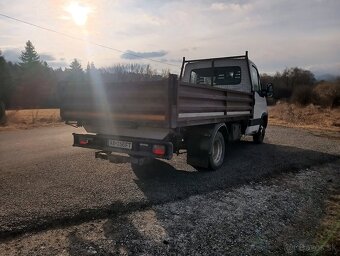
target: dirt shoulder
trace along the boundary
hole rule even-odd
[[[25,109],[23,110],[7,110],[5,119],[1,125],[0,123],[0,131],[7,131],[23,129],[29,129],[41,127],[54,126],[58,126],[63,124],[60,118],[60,109]]]

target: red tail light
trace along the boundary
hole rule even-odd
[[[87,145],[89,141],[86,139],[80,139],[79,142],[80,145]]]
[[[153,145],[153,149],[152,150],[153,154],[161,156],[165,155],[165,146],[163,145]]]

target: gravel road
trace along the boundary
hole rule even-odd
[[[228,146],[227,159],[223,167],[216,172],[201,173],[186,164],[184,154],[169,161],[157,161],[145,168],[133,168],[128,164],[110,164],[105,161],[95,160],[93,151],[71,147],[72,140],[71,133],[79,130],[69,127],[44,128],[32,130],[0,133],[0,254],[8,255],[25,254],[41,255],[50,254],[66,255],[119,254],[215,254],[243,255],[256,254],[286,254],[313,249],[312,238],[318,223],[323,213],[324,201],[339,190],[340,142],[336,140],[316,136],[306,131],[272,126],[268,129],[266,143],[262,145],[255,145],[246,140]],[[300,241],[298,246],[292,242]]]

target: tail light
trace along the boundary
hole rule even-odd
[[[80,145],[86,145],[90,142],[86,139],[80,139],[79,142]]]
[[[165,155],[166,149],[165,151],[165,146],[163,145],[153,145],[153,149],[152,150],[153,154],[160,156],[161,156]]]

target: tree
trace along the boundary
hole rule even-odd
[[[70,65],[70,71],[75,73],[82,72],[83,72],[82,66],[81,65],[79,61],[75,58]]]
[[[71,68],[67,69],[68,76],[67,80],[68,79],[71,84],[71,86],[79,86],[83,83],[85,78],[83,70],[80,62],[75,58],[72,62],[69,67]]]
[[[300,86],[313,86],[316,80],[313,73],[308,70],[306,70],[296,67],[293,68],[286,68],[281,75],[283,80],[285,81],[285,86],[290,89],[293,90]]]
[[[20,58],[21,62],[19,63],[20,67],[19,71],[15,71],[15,77],[17,78],[15,84],[15,93],[13,93],[13,97],[11,98],[12,104],[14,107],[30,108],[49,107],[55,103],[56,79],[53,71],[46,62],[41,62],[40,58],[33,45],[31,41],[27,40],[24,51],[22,51]]]
[[[20,61],[20,66],[24,68],[29,68],[33,66],[36,66],[40,64],[40,58],[36,51],[34,46],[33,45],[29,39],[26,43],[25,49],[26,50],[22,51],[20,58],[21,62]]]
[[[13,90],[12,89],[13,83],[12,78],[10,73],[10,69],[8,64],[2,55],[0,50],[0,106],[2,101],[2,106],[4,105],[8,106],[10,101],[10,97]],[[1,116],[0,118],[1,120]]]
[[[86,68],[86,74],[89,75],[90,75],[90,73],[97,70],[93,62],[90,63],[89,61]]]
[[[266,74],[261,74],[261,85],[265,85],[269,82],[274,84],[274,99],[280,99],[284,98],[289,99],[296,90],[299,90],[299,95],[306,91],[308,87],[312,89],[315,84],[315,78],[313,73],[308,70],[306,70],[296,67],[291,68],[286,68],[282,73],[278,72],[273,76]]]

